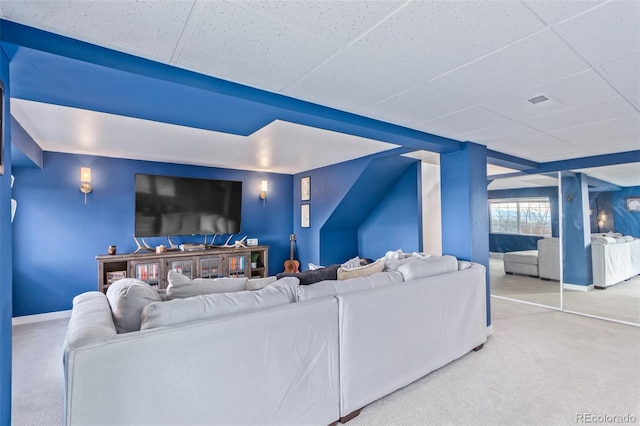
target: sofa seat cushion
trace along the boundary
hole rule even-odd
[[[275,276],[279,280],[285,277],[295,277],[299,279],[301,285],[308,285],[316,283],[325,280],[333,280],[337,279],[337,271],[340,265],[332,265],[314,270],[307,271],[296,273],[280,273]]]
[[[151,303],[161,301],[161,297],[155,289],[145,282],[131,278],[125,278],[112,283],[108,288],[106,294],[111,310],[114,324],[118,333],[125,333],[140,330],[141,324],[141,315],[144,307]]]
[[[142,330],[216,317],[235,313],[252,311],[267,307],[291,303],[298,301],[297,290],[299,282],[296,277],[287,277],[256,291],[244,291],[229,293],[215,293],[182,299],[175,299],[164,302],[151,303],[145,307],[142,313]]]
[[[402,274],[396,271],[390,272],[382,272],[367,276],[348,279],[346,280],[327,280],[316,283],[310,286],[302,286],[298,288],[298,297],[300,301],[304,301],[321,297],[330,296],[379,287],[401,282],[403,281]]]
[[[451,272],[458,271],[458,261],[456,257],[449,255],[442,256],[432,256],[424,258],[419,258],[400,266],[398,270],[403,276],[405,281],[409,281],[420,278],[438,275]]]
[[[168,284],[166,293],[168,299],[186,298],[201,295],[216,293],[225,293],[230,292],[243,291],[247,289],[248,278],[222,278],[208,279],[200,278],[192,279],[171,269],[167,275]]]
[[[520,251],[510,252],[504,253],[503,258],[504,263],[515,263],[531,265],[538,265],[538,250],[527,250],[525,251]]]

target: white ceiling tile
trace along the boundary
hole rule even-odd
[[[569,160],[567,159],[579,158],[594,155],[590,151],[575,149],[574,151],[570,151],[563,153],[557,154],[539,153],[536,157],[538,162],[542,163],[556,161]]]
[[[595,143],[600,144],[608,144],[610,139],[614,136],[635,134],[638,142],[638,149],[640,149],[640,114],[607,121],[594,123],[583,126],[575,127],[552,132],[553,136],[573,144],[581,146],[590,146]]]
[[[484,107],[515,120],[520,120],[527,117],[558,110],[615,96],[617,92],[611,88],[609,84],[593,70],[589,70],[543,85],[524,90],[493,101],[483,104]],[[541,94],[549,95],[552,99],[558,102],[545,102],[538,104],[533,104],[526,100]]]
[[[524,119],[523,122],[531,126],[547,132],[552,132],[573,127],[588,125],[597,122],[609,120],[629,116],[637,115],[639,113],[621,96],[610,98],[592,103],[536,116]]]
[[[267,1],[259,0],[257,1],[234,1],[235,4],[266,16],[275,21],[296,29],[304,31],[335,46],[344,46],[370,28],[404,2],[397,0],[393,1],[371,0],[350,1],[330,0],[319,1],[279,0],[273,0]]]
[[[481,104],[521,91],[525,88],[530,88],[542,85],[589,69],[589,66],[550,30],[545,30],[535,35],[443,76],[434,81],[445,91],[452,91],[468,99]]]
[[[584,173],[592,177],[624,187],[636,186],[640,186],[640,163],[629,163],[623,164],[591,168],[579,169],[573,171]]]
[[[110,1],[25,1],[2,0],[2,15],[10,20],[38,28],[51,31],[102,46],[115,49],[151,59],[168,62],[175,49],[194,2],[193,0],[172,0],[132,1],[118,0]]]
[[[560,23],[557,28],[560,35],[581,55],[592,65],[596,66],[611,62],[640,52],[640,1],[636,0],[626,1],[616,0],[611,1],[578,16]]]
[[[363,57],[347,49],[296,83],[282,91],[283,94],[347,111],[354,112],[419,84],[418,82],[408,77],[392,63],[385,62],[382,57],[376,58]]]
[[[233,81],[272,91],[277,91],[301,77],[334,53],[335,48],[308,35],[291,29],[283,25],[225,2],[205,2],[197,19],[190,24],[189,31],[184,34],[182,51],[176,61],[176,65]]]
[[[548,24],[556,24],[570,18],[585,12],[595,7],[603,4],[606,0],[564,0],[560,1],[556,0],[522,0],[529,7]]]
[[[600,139],[591,139],[582,141],[581,145],[584,149],[589,151],[593,155],[599,155],[619,152],[623,152],[640,150],[640,134],[636,132],[615,135]]]
[[[370,115],[382,120],[408,126],[473,106],[470,102],[463,100],[442,91],[429,84],[424,84],[401,93],[398,95],[364,109],[358,112],[364,115]]]
[[[471,132],[496,126],[509,124],[509,120],[480,107],[475,106],[470,108],[423,122],[416,125],[415,128],[431,133],[456,139],[460,136]]]
[[[623,93],[636,92],[640,90],[640,54],[637,54],[602,66],[602,69],[608,81],[618,90]]]
[[[521,141],[527,141],[537,136],[540,132],[522,124],[510,121],[504,124],[467,133],[457,136],[461,139],[485,145],[491,149],[496,149],[493,147],[499,147],[512,144],[517,144]]]
[[[542,22],[528,9],[519,2],[511,1],[414,1],[386,20],[351,46],[363,57],[374,58],[380,56],[395,67],[409,73],[416,80],[425,81],[519,40],[544,28]]]
[[[539,132],[528,136],[524,135],[519,138],[507,141],[493,142],[491,149],[517,156],[537,162],[541,155],[552,156],[557,156],[567,154],[574,155],[580,149],[573,146],[548,134]]]

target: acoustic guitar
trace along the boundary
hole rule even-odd
[[[290,234],[290,258],[284,262],[284,266],[285,272],[290,273],[298,273],[299,271],[300,264],[298,260],[294,260],[294,246],[296,238],[294,234]]]

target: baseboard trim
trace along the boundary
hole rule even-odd
[[[487,337],[492,336],[494,332],[493,325],[489,325],[488,327],[487,325]]]
[[[20,325],[33,323],[45,321],[53,320],[57,319],[70,318],[71,314],[71,310],[67,310],[65,311],[61,311],[39,314],[23,316],[15,317],[12,318],[12,325]]]
[[[492,252],[490,252],[489,255],[490,258],[497,258],[502,259],[504,257],[504,253]]]
[[[581,291],[586,292],[590,291],[594,289],[594,285],[593,284],[586,286],[567,283],[563,283],[563,288],[568,290]]]

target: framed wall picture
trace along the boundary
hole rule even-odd
[[[627,210],[630,212],[640,212],[640,197],[628,197],[627,199],[626,197],[626,202]]]
[[[306,201],[310,200],[310,177],[308,176],[306,177],[302,177],[301,180],[301,199],[302,201]]]
[[[308,204],[302,204],[301,207],[301,227],[305,228],[309,228],[310,226],[310,205]]]

